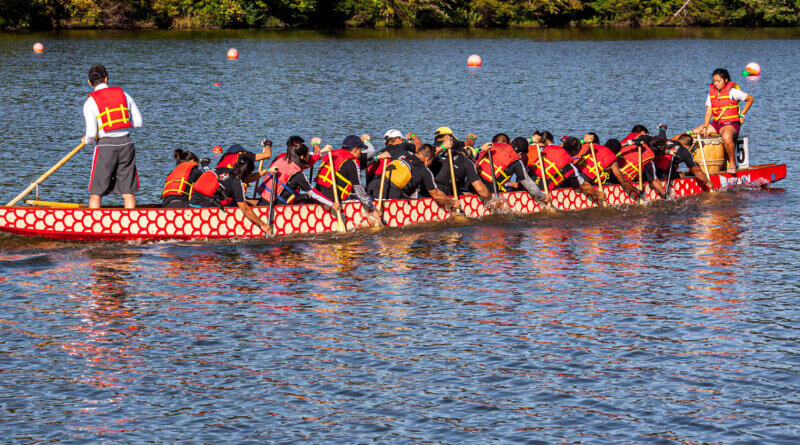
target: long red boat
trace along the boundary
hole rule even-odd
[[[63,239],[96,241],[159,240],[185,240],[264,237],[263,232],[249,221],[237,208],[200,208],[170,209],[147,207],[133,209],[111,208],[92,209],[82,208],[67,209],[59,208],[21,207],[0,207],[0,231],[21,235]],[[274,235],[314,234],[339,230],[336,216],[317,204],[279,206],[275,207]],[[429,198],[389,200],[384,203],[383,220],[386,226],[397,227],[449,219],[451,214]],[[736,174],[718,174],[711,177],[715,187],[766,186],[786,177],[786,164],[764,164],[741,170]],[[552,192],[552,207],[562,211],[573,211],[596,207],[601,204],[575,190],[559,189]],[[525,192],[510,192],[501,194],[511,213],[528,214],[543,211],[545,206],[535,201]],[[359,201],[347,201],[342,207],[348,231],[369,226],[365,211]],[[678,198],[708,192],[697,179],[691,177],[672,180],[671,197]],[[460,196],[465,217],[480,218],[491,213],[477,196]],[[607,195],[606,204],[615,206],[636,204],[637,200],[626,194],[619,185],[608,185],[604,187]],[[257,207],[253,209],[262,219],[267,220],[268,207]],[[655,191],[646,186],[646,195],[650,200],[660,199]]]

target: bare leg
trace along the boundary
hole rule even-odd
[[[96,195],[92,194],[94,195],[90,195],[89,202],[89,208],[93,208],[93,209],[102,207],[101,206],[101,197],[100,195]]]
[[[123,194],[124,206],[127,209],[131,209],[136,207],[136,200],[134,195],[132,194]],[[99,206],[99,200],[98,202],[98,208]]]
[[[727,168],[729,172],[736,172],[735,149],[735,138],[737,134],[734,128],[729,125],[721,127],[720,131],[723,141],[727,164]]]

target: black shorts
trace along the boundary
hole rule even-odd
[[[139,190],[139,182],[135,162],[135,151],[133,142],[129,136],[121,137],[104,137],[100,139],[95,149],[89,187],[90,194],[104,196],[111,193],[120,194],[132,194]]]

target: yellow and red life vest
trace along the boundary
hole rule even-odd
[[[639,149],[637,145],[631,145],[622,148],[617,156],[621,161],[620,170],[631,182],[638,181],[639,169]],[[646,144],[642,144],[641,149],[641,165],[645,165],[655,157],[654,153]]]
[[[192,185],[189,181],[191,173],[198,163],[194,161],[188,161],[178,164],[168,175],[162,193],[162,198],[169,196],[178,196],[183,195],[190,196],[192,189]]]
[[[346,149],[342,148],[330,152],[333,159],[334,166],[333,170],[336,175],[336,183],[340,196],[341,200],[347,199],[353,188],[352,182],[340,174],[340,170],[343,163],[352,159],[355,163],[358,170],[360,170],[358,158],[354,156],[351,152]],[[329,163],[329,158],[327,155],[322,158],[322,162],[316,179],[316,183],[324,187],[333,188],[333,180],[331,167]]]
[[[606,170],[616,161],[616,156],[607,146],[595,144],[594,147],[595,156],[599,165],[599,169],[595,165],[589,145],[585,144],[589,152],[580,157],[578,161],[575,162],[575,166],[578,167],[582,174],[592,181],[596,181],[599,172],[601,184],[605,182],[609,179],[609,175]]]
[[[495,178],[500,191],[505,192],[504,184],[510,180],[510,176],[506,174],[505,170],[514,162],[520,159],[519,155],[510,144],[499,144],[495,143],[490,149],[492,157],[491,163],[487,152],[483,152],[478,156],[477,165],[481,177],[487,181],[492,182]],[[494,164],[494,174],[492,175],[491,168],[491,164]]]
[[[287,204],[291,204],[294,200],[296,195],[294,191],[285,186],[291,178],[296,174],[302,171],[301,167],[290,161],[286,155],[277,158],[270,166],[277,168],[276,176],[277,174],[277,183],[275,193],[279,197],[284,190],[288,190],[292,195],[286,200]],[[272,201],[273,195],[271,189],[273,184],[275,183],[273,179],[265,179],[262,185],[261,197],[268,202]]]
[[[557,187],[574,174],[574,170],[570,165],[573,159],[564,148],[554,145],[547,145],[541,150],[546,176],[547,174],[547,187],[551,190]],[[534,168],[533,173],[540,178],[543,176],[541,171],[540,164],[537,159],[534,164]]]
[[[631,132],[624,138],[619,142],[623,145],[624,145],[629,142],[631,142],[642,134],[641,132],[637,133]]]
[[[122,129],[132,127],[130,119],[130,112],[125,94],[121,87],[108,87],[90,93],[88,96],[92,98],[97,106],[99,112],[97,118],[98,129],[108,132]]]
[[[244,151],[233,153],[226,153],[220,160],[217,165],[216,169],[225,168],[232,169],[237,163],[239,158]]]
[[[713,83],[710,86],[709,93],[711,105],[712,121],[721,123],[734,122],[739,122],[739,103],[730,98],[730,91],[734,88],[739,89],[738,85],[729,80],[721,90],[717,90]]]

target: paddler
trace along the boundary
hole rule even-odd
[[[709,92],[705,101],[706,108],[704,124],[692,130],[693,133],[701,134],[707,136],[713,133],[717,133],[722,137],[725,153],[728,173],[736,174],[735,145],[741,127],[744,123],[746,115],[753,103],[754,98],[740,89],[738,84],[732,82],[728,70],[719,68],[712,72],[712,82],[709,86]],[[744,107],[740,109],[740,102],[745,101]]]
[[[167,175],[164,187],[162,193],[162,208],[184,208],[189,207],[189,197],[191,193],[193,185],[204,171],[200,166],[198,157],[192,152],[184,151],[180,149],[176,149],[173,153],[176,163],[176,167]]]
[[[630,133],[621,140],[619,141],[622,146],[630,145],[634,145],[634,140],[640,136],[645,135],[649,135],[648,129],[644,125],[638,124],[632,128]]]
[[[81,141],[85,144],[97,143],[94,154],[89,186],[89,208],[97,208],[101,206],[102,197],[110,193],[122,194],[125,208],[135,208],[136,202],[134,194],[139,188],[138,176],[135,161],[135,148],[129,132],[131,128],[140,128],[142,124],[142,116],[133,99],[119,87],[109,87],[107,69],[100,64],[90,67],[88,82],[94,89],[84,104],[83,111],[86,129]]]
[[[385,144],[385,148],[380,151],[376,159],[366,167],[366,171],[367,191],[373,198],[377,198],[380,192],[380,182],[383,171],[383,167],[392,161],[413,155],[417,149],[417,144],[422,145],[422,142],[417,135],[413,133],[409,133],[407,141],[401,131],[396,129],[390,129],[385,134],[384,138]]]
[[[636,189],[633,184],[621,173],[616,156],[606,145],[602,145],[598,143],[599,139],[595,132],[585,133],[584,140],[585,143],[581,145],[581,149],[576,156],[573,163],[581,173],[593,186],[598,184],[597,175],[600,175],[600,184],[604,184],[615,179],[617,184],[621,184],[624,190],[631,195],[637,195]],[[595,159],[599,167],[595,167]]]
[[[547,196],[534,182],[528,174],[524,163],[518,152],[520,150],[528,150],[528,141],[524,138],[517,138],[511,143],[503,142],[509,140],[507,135],[500,133],[493,138],[493,142],[482,145],[477,161],[477,167],[482,180],[485,186],[493,191],[506,192],[520,186],[526,190],[536,200],[545,201]],[[511,182],[512,177],[516,179],[516,182]],[[491,172],[494,166],[494,173]]]
[[[260,153],[254,153],[245,149],[239,144],[232,144],[223,155],[217,165],[216,168],[219,173],[221,169],[231,169],[238,161],[242,157],[248,157],[254,164],[257,162],[268,159],[272,156],[272,142],[265,138],[262,142],[263,151]],[[251,181],[245,181],[248,183]]]
[[[469,134],[464,142],[455,138],[452,130],[448,127],[439,127],[434,134],[435,142],[434,147],[437,155],[431,165],[431,169],[434,173],[437,188],[449,196],[454,196],[453,184],[453,176],[459,194],[466,191],[471,191],[479,195],[486,204],[492,199],[492,194],[482,181],[478,173],[475,165],[467,150],[471,150],[477,137],[473,134]],[[450,174],[450,162],[447,150],[451,150],[454,176]]]
[[[690,173],[705,184],[706,188],[712,189],[713,185],[702,169],[694,161],[690,149],[694,142],[693,137],[685,133],[676,136],[669,140],[665,138],[659,137],[653,138],[649,143],[650,147],[654,150],[655,154],[654,164],[656,168],[659,179],[664,180],[669,180],[679,176],[677,173],[677,167],[680,163],[684,164]]]
[[[666,193],[660,181],[657,176],[655,166],[653,162],[655,154],[643,138],[648,135],[640,135],[634,139],[630,139],[628,143],[623,148],[621,143],[614,139],[609,139],[605,144],[617,157],[621,172],[626,179],[637,186],[639,195],[644,192],[644,182],[649,183],[657,192],[662,198],[666,199]],[[640,177],[642,181],[641,188],[639,188],[639,183]],[[641,146],[641,157],[639,156],[640,150]],[[641,176],[640,173],[640,164],[641,166]]]
[[[261,228],[265,235],[271,234],[269,224],[263,221],[255,214],[245,198],[245,182],[251,181],[254,177],[266,175],[268,171],[253,172],[255,165],[250,156],[240,156],[232,167],[225,167],[216,172],[210,170],[203,173],[194,184],[190,201],[190,207],[238,207],[247,219]]]
[[[439,190],[434,180],[434,176],[429,167],[433,160],[435,151],[431,144],[424,144],[413,154],[393,161],[386,166],[387,174],[384,186],[388,191],[385,199],[417,199],[422,191],[432,198],[440,205],[449,209],[459,208],[460,203]]]
[[[605,194],[588,182],[572,162],[573,158],[581,151],[580,139],[564,136],[561,145],[550,144],[541,149],[542,163],[539,159],[537,150],[529,150],[529,155],[535,158],[528,161],[534,166],[530,169],[537,179],[537,185],[543,186],[545,181],[542,176],[541,165],[544,164],[547,186],[550,191],[559,188],[570,188],[577,189],[584,194],[598,200],[605,200]]]
[[[258,206],[268,206],[272,201],[274,205],[285,205],[317,202],[329,209],[335,211],[340,209],[341,207],[313,189],[306,177],[302,172],[308,166],[310,159],[308,147],[303,143],[301,138],[294,136],[287,141],[287,152],[276,157],[268,169],[270,173],[256,190],[259,197]]]
[[[380,214],[377,210],[372,198],[361,183],[360,173],[361,167],[360,163],[368,147],[363,139],[351,134],[345,138],[340,148],[332,151],[323,157],[316,180],[316,189],[329,200],[335,202],[333,188],[334,180],[337,187],[338,202],[341,202],[349,198],[354,194],[364,207],[373,223],[377,225],[380,221]],[[333,161],[333,168],[331,168],[329,161],[331,157]]]

